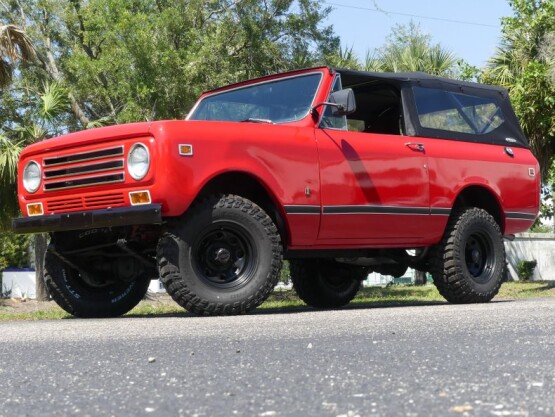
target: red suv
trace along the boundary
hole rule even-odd
[[[292,281],[299,296],[310,306],[332,309],[349,303],[370,271],[401,277],[408,267],[431,273],[439,292],[451,303],[487,302],[497,294],[506,272],[503,238],[530,228],[539,212],[540,169],[520,128],[505,89],[411,73],[370,73],[322,67],[269,76],[206,92],[199,99],[185,120],[129,124],[83,131],[31,145],[22,152],[19,163],[19,201],[24,217],[13,220],[13,228],[20,233],[49,232],[51,237],[45,260],[46,283],[54,300],[68,312],[81,317],[115,316],[127,312],[143,298],[151,278],[160,277],[173,300],[192,312],[205,315],[240,314],[262,304],[277,283],[283,259],[290,260]]]

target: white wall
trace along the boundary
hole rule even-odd
[[[35,271],[2,271],[2,293],[11,290],[11,297],[16,298],[36,298],[35,289]]]
[[[505,245],[510,276],[514,280],[519,280],[516,271],[516,265],[523,260],[527,261],[536,260],[537,263],[532,280],[555,280],[555,234],[551,233],[524,233],[516,235],[515,241],[505,241]]]
[[[36,294],[35,290],[36,286],[36,276],[35,271],[2,271],[2,293],[11,290],[11,298],[27,298],[32,299],[36,298]],[[160,281],[157,279],[151,281],[149,288],[149,292],[160,293],[166,292]]]

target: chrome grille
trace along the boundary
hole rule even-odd
[[[125,181],[124,162],[123,156],[124,152],[124,146],[118,146],[98,150],[81,152],[67,155],[46,158],[43,160],[44,180],[44,191],[49,192],[67,189],[88,187],[98,185],[119,183]]]
[[[79,162],[107,158],[117,156],[122,156],[124,152],[123,146],[113,147],[104,149],[78,153],[57,157],[45,158],[43,162],[43,167],[48,167],[60,165],[65,164],[71,164]]]

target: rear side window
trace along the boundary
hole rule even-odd
[[[414,96],[420,125],[425,128],[476,135],[482,135],[492,132],[505,122],[505,117],[498,101],[492,97],[484,97],[431,88],[413,87]]]

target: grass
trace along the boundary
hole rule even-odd
[[[375,308],[408,305],[429,305],[446,303],[433,285],[420,286],[402,285],[396,285],[387,287],[373,287],[363,288],[357,295],[350,305],[354,307],[365,308]],[[52,302],[31,304],[23,311],[17,308],[9,308],[5,300],[0,300],[0,321],[59,319],[72,317]],[[517,299],[555,297],[555,281],[532,282],[510,282],[503,284],[499,293],[495,299]],[[181,315],[186,312],[171,300],[162,302],[155,298],[144,300],[126,315],[132,316],[154,316]],[[292,290],[274,292],[259,308],[279,312],[293,311],[307,308]]]

